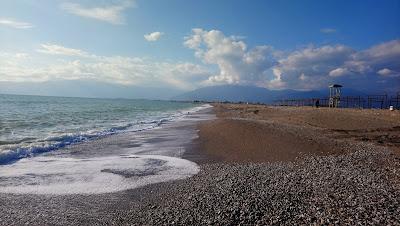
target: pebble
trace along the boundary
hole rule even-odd
[[[260,163],[217,163],[201,165],[200,173],[188,179],[149,186],[135,190],[111,194],[79,196],[15,196],[0,194],[0,225],[18,225],[27,223],[37,225],[212,225],[270,225],[274,224],[295,225],[303,224],[308,225],[358,225],[400,225],[400,177],[399,173],[400,163],[388,150],[364,143],[357,143],[349,146],[347,154],[336,156],[305,157],[296,162]]]
[[[344,224],[381,225],[400,225],[400,198],[399,175],[392,174],[394,168],[399,168],[399,162],[393,158],[388,150],[379,150],[375,147],[367,144],[354,144],[350,148],[359,150],[340,156],[311,157],[295,164],[289,163],[208,164],[203,165],[200,174],[175,184],[170,184],[166,192],[159,194],[165,198],[155,211],[164,217],[159,224],[168,224],[168,219],[179,219],[176,223],[181,225],[196,224],[231,225],[260,225],[281,224],[290,225],[307,224],[327,224],[340,225]],[[149,215],[143,214],[150,210],[144,208],[139,211],[131,212],[126,215],[135,224],[140,225],[147,224]]]

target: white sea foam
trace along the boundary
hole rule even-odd
[[[136,188],[150,184],[186,178],[198,173],[199,167],[194,163],[190,161],[178,158],[155,155],[124,155],[120,156],[113,156],[82,159],[38,156],[34,158],[29,158],[23,159],[13,164],[0,166],[0,193],[27,194],[92,194],[107,193]]]
[[[25,144],[17,144],[0,147],[0,165],[9,163],[23,158],[35,156],[35,155],[46,152],[54,151],[69,145],[86,141],[96,138],[102,137],[119,133],[130,132],[135,132],[157,128],[167,122],[175,121],[179,121],[188,115],[212,107],[210,104],[205,104],[185,110],[180,110],[173,114],[168,114],[164,116],[159,116],[152,120],[152,118],[134,123],[123,124],[104,130],[96,131],[98,130],[91,130],[84,132],[59,134],[56,136],[51,136],[33,143]]]
[[[79,145],[75,146],[76,153],[61,156],[50,154],[44,156],[35,154],[52,150],[56,150],[59,146],[51,147],[41,147],[36,151],[21,149],[0,153],[0,165],[2,160],[15,160],[0,166],[0,193],[27,194],[54,194],[58,195],[69,194],[94,194],[115,192],[140,187],[150,184],[186,178],[198,173],[199,168],[195,163],[176,157],[181,157],[184,150],[183,146],[189,141],[195,137],[195,131],[189,131],[178,129],[183,125],[188,125],[195,121],[208,119],[207,114],[191,114],[212,107],[208,105],[203,105],[191,109],[179,111],[167,118],[161,116],[155,120],[142,121],[139,129],[135,127],[121,128],[126,131],[144,131],[135,133],[134,140],[131,132],[114,136],[123,144],[121,150],[116,148],[114,141],[109,144],[93,141],[93,151],[99,144],[106,155],[97,155],[91,156],[85,148],[81,149]],[[47,139],[50,141],[64,141],[69,140],[69,136],[64,137],[53,137]],[[132,141],[136,145],[124,147]],[[61,143],[60,148],[73,142],[69,142],[65,144]],[[74,155],[83,151],[84,155]],[[161,138],[157,141],[146,141]],[[160,128],[155,130],[151,128]],[[176,121],[180,121],[177,125]],[[25,157],[34,156],[29,158]]]

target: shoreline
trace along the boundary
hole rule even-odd
[[[151,197],[153,193],[151,188],[167,183],[175,183],[173,181],[155,183],[137,188],[109,193],[93,194],[14,194],[0,193],[0,225],[18,225],[27,223],[30,224],[43,225],[88,224],[104,224],[104,222],[117,222],[117,219],[109,217],[118,211],[127,212],[132,208],[140,206],[144,197]],[[44,153],[40,156],[48,157],[67,158],[71,156],[80,159],[103,157],[114,155],[124,155],[130,152],[130,150],[135,150],[138,155],[148,154],[153,155],[161,155],[186,159],[195,162],[205,157],[202,155],[197,155],[197,152],[192,152],[192,156],[188,156],[189,152],[183,154],[183,148],[188,149],[193,146],[192,140],[196,133],[196,125],[198,121],[206,120],[213,117],[206,108],[197,112],[188,114],[183,121],[171,122],[164,123],[162,127],[154,129],[131,133],[125,133],[108,136],[87,142],[71,145],[57,151]]]
[[[192,106],[173,110],[166,110],[168,112],[152,111],[152,115],[148,115],[146,119],[141,116],[142,112],[132,116],[133,118],[126,118],[121,122],[115,124],[111,124],[105,120],[101,123],[108,126],[98,125],[98,128],[89,128],[95,124],[85,125],[81,128],[75,127],[69,128],[70,132],[54,129],[54,131],[40,132],[36,131],[37,134],[8,142],[0,143],[0,166],[15,162],[30,157],[59,151],[71,147],[69,146],[80,145],[86,143],[90,143],[94,141],[107,139],[111,136],[116,136],[128,133],[139,133],[159,128],[162,124],[177,122],[181,119],[187,117],[188,115],[209,107],[205,104],[201,105],[197,104],[192,104]],[[70,124],[73,124],[77,122],[71,121]],[[68,127],[66,124],[62,126]],[[90,126],[87,128],[84,126]]]
[[[299,108],[271,108],[263,106],[231,105],[218,105],[213,108],[218,119],[198,123],[200,137],[186,147],[191,150],[184,154],[183,158],[191,159],[200,165],[201,172],[187,179],[154,184],[139,188],[114,193],[91,195],[47,196],[33,195],[29,196],[0,194],[1,218],[0,224],[20,223],[43,224],[125,224],[142,225],[177,224],[342,224],[398,224],[400,220],[400,160],[396,153],[397,147],[396,138],[399,134],[396,123],[398,115],[392,120],[377,118],[368,112],[363,116],[351,113],[345,117],[350,121],[340,124],[323,121],[331,112]],[[292,152],[294,147],[302,148],[304,154],[298,155]],[[274,152],[276,148],[286,142],[292,143]],[[332,119],[340,122],[344,116],[339,114]],[[386,138],[378,133],[387,133],[395,140]],[[366,140],[356,136],[363,134],[372,139]],[[264,138],[266,143],[274,141],[271,146],[262,146]],[[325,152],[324,145],[334,147]],[[25,209],[18,209],[18,203],[23,204]],[[265,147],[261,153],[256,147]],[[225,134],[232,135],[227,138],[221,139]],[[311,123],[321,120],[317,126]],[[265,155],[269,149],[273,155]],[[316,142],[316,146],[307,146]],[[242,156],[251,156],[247,160]],[[380,128],[386,131],[376,131]],[[305,116],[301,112],[310,114]],[[377,142],[383,139],[383,143]]]

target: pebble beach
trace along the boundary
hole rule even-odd
[[[399,139],[400,113],[374,110],[297,108],[280,108],[252,105],[215,105],[210,114],[215,114],[218,118],[196,124],[199,136],[194,142],[186,147],[186,154],[182,156],[197,163],[200,168],[199,173],[186,179],[160,183],[121,192],[91,195],[36,195],[32,196],[0,194],[0,225],[26,224],[47,225],[84,224],[89,225],[306,225],[400,225],[400,170]]]

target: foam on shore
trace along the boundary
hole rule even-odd
[[[194,163],[190,161],[178,158],[156,155],[123,155],[119,156],[113,156],[90,158],[83,159],[48,157],[41,156],[23,159],[13,164],[7,165],[0,167],[0,193],[26,194],[95,194],[115,192],[140,187],[145,185],[179,179],[183,179],[191,176],[199,172],[199,167]]]
[[[83,131],[76,133],[62,133],[55,136],[50,136],[44,139],[38,140],[34,142],[30,142],[29,144],[17,144],[7,145],[7,147],[0,148],[0,165],[9,164],[24,158],[32,157],[38,154],[54,151],[70,145],[88,141],[104,137],[110,135],[118,134],[128,132],[138,132],[158,128],[162,125],[168,122],[180,121],[188,115],[212,107],[212,106],[208,104],[194,107],[190,109],[180,110],[173,114],[164,116],[158,116],[154,118],[151,117],[147,120],[131,123],[131,122],[100,131],[93,130],[89,131]]]

